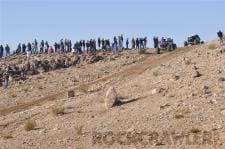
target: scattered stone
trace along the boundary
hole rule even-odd
[[[195,66],[192,68],[195,70],[199,69]]]
[[[191,96],[197,96],[197,93],[191,93]]]
[[[151,92],[152,94],[156,94],[157,93],[157,89],[153,89]]]
[[[222,70],[219,70],[217,71],[219,75],[220,74],[222,73]]]
[[[193,76],[193,78],[197,78],[202,76],[202,74],[198,71],[197,70]]]
[[[225,109],[221,111],[221,114],[225,116]]]
[[[223,77],[221,77],[217,80],[220,82],[224,82],[225,80],[225,78]]]
[[[173,78],[175,81],[180,79],[180,76],[176,75],[175,74]]]
[[[215,99],[213,99],[208,102],[211,104],[217,104],[217,100]]]
[[[161,142],[158,142],[154,145],[156,146],[160,146],[165,145],[165,144]]]
[[[191,60],[189,59],[184,58],[185,61],[185,65],[190,65],[191,64]]]
[[[211,94],[211,92],[208,86],[203,86],[203,94]]]
[[[117,94],[114,87],[110,87],[106,93],[106,96],[104,100],[105,106],[105,107],[107,110],[113,107],[117,101]]]
[[[68,98],[71,98],[75,96],[75,92],[73,90],[69,90],[68,93]]]
[[[104,57],[98,55],[95,55],[91,56],[90,60],[87,62],[90,64],[92,64],[105,59],[104,58]]]
[[[160,109],[163,109],[167,107],[171,106],[171,105],[167,103],[167,104],[160,106]]]

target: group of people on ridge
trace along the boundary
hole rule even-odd
[[[47,54],[56,53],[66,53],[70,52],[77,53],[90,52],[95,52],[98,50],[108,50],[117,51],[124,48],[129,49],[129,45],[130,43],[128,37],[125,42],[126,46],[125,48],[124,45],[124,39],[123,35],[117,37],[116,38],[116,35],[111,43],[110,39],[98,38],[97,41],[95,39],[85,40],[76,41],[73,45],[71,40],[69,39],[62,39],[58,42],[56,42],[51,46],[48,42],[48,41],[41,40],[40,44],[36,39],[32,42],[28,42],[27,44],[23,43],[23,44],[19,43],[16,49],[11,54],[10,49],[8,43],[4,48],[1,44],[0,46],[0,57],[1,59],[4,55],[6,57],[12,54],[26,54],[28,55],[42,53],[49,53]],[[139,38],[135,39],[133,37],[132,41],[131,39],[132,49],[138,48],[136,49],[142,48],[146,48],[147,46],[147,37],[143,38]]]

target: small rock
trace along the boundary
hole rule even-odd
[[[175,81],[180,79],[180,76],[176,75],[173,77]]]
[[[156,94],[157,93],[157,89],[153,89],[151,92],[152,94]]]
[[[167,103],[167,104],[160,106],[160,109],[164,109],[166,107],[172,106],[171,105]]]
[[[203,94],[211,94],[211,92],[208,86],[203,86]]]
[[[73,90],[69,90],[68,93],[68,98],[71,98],[75,96],[75,92]]]
[[[221,77],[217,80],[220,82],[224,82],[225,80],[225,78],[223,77]]]
[[[199,69],[195,66],[192,68],[195,70]]]
[[[213,99],[208,102],[211,104],[217,104],[217,100],[215,99]]]
[[[222,70],[219,70],[217,71],[219,75],[220,74],[222,73]]]
[[[221,111],[221,114],[225,116],[225,109]]]
[[[105,106],[105,107],[107,110],[113,107],[117,101],[117,94],[114,87],[110,87],[106,93],[106,96],[104,100]]]
[[[199,72],[197,70],[193,76],[193,78],[201,77],[203,75]]]

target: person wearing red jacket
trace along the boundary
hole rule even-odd
[[[48,49],[48,54],[50,54],[54,53],[54,50],[51,45]]]

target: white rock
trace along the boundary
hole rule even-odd
[[[104,100],[106,110],[107,109],[108,111],[108,109],[113,107],[113,106],[117,100],[117,94],[114,88],[115,87],[110,87],[106,93],[106,96]]]
[[[157,89],[153,89],[151,92],[152,94],[156,94],[157,93]]]

